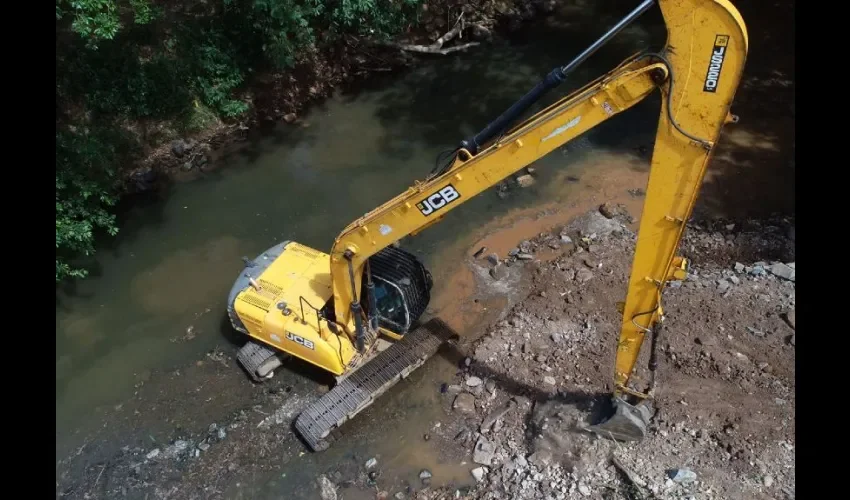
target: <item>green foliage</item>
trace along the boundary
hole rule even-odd
[[[209,107],[228,119],[236,117],[247,111],[247,104],[233,97],[233,93],[244,80],[244,71],[239,63],[237,50],[223,33],[209,29],[201,32],[195,37],[186,37],[184,59],[189,61],[189,77],[186,81],[187,87]]]
[[[414,17],[421,0],[226,0],[161,2],[153,0],[56,0],[57,57],[56,216],[56,280],[87,275],[85,270],[72,264],[78,256],[92,256],[98,234],[115,235],[118,231],[112,210],[120,193],[117,188],[122,166],[133,164],[132,141],[150,141],[158,134],[145,132],[148,123],[166,123],[186,131],[199,130],[220,119],[235,119],[249,111],[248,104],[240,99],[239,92],[255,72],[293,67],[307,53],[333,42],[343,34],[385,38],[403,29]],[[138,130],[133,140],[117,132],[128,129]]]
[[[315,21],[324,11],[324,2],[320,0],[252,0],[251,18],[255,27],[259,29],[264,39],[263,50],[271,62],[281,67],[286,67],[294,64],[297,51],[313,44],[315,40],[312,25]]]
[[[129,2],[134,14],[134,20],[136,24],[141,25],[147,24],[153,21],[158,17],[162,15],[162,9],[151,5],[147,0],[129,0]]]
[[[177,122],[178,129],[188,132],[195,132],[203,130],[217,123],[218,119],[218,114],[210,108],[199,102],[186,112]]]
[[[402,30],[406,24],[413,18],[421,2],[420,0],[340,0],[330,12],[330,18],[334,32],[354,32],[361,35],[385,38]]]
[[[118,230],[115,224],[115,216],[108,211],[116,202],[115,192],[111,185],[114,177],[114,167],[118,154],[118,146],[124,142],[111,131],[102,130],[94,132],[59,131],[56,135],[56,282],[68,277],[86,277],[87,271],[73,266],[68,260],[79,255],[89,256],[94,253],[94,230],[101,229],[114,236]]]

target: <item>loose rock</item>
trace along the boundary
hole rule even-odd
[[[691,470],[686,468],[680,468],[668,471],[668,475],[674,482],[682,484],[693,482],[697,479],[697,474]]]
[[[490,276],[494,279],[498,281],[503,279],[508,275],[507,270],[505,266],[500,263],[499,262],[496,266],[492,267],[489,271]]]
[[[767,273],[763,267],[759,265],[755,265],[749,272],[750,275],[755,276],[762,276],[766,274]]]
[[[588,281],[593,278],[593,274],[590,270],[586,269],[580,269],[576,271],[575,278],[578,281],[583,283]]]
[[[481,430],[484,431],[490,428],[495,422],[501,418],[506,414],[517,404],[510,400],[508,403],[492,411],[482,422],[481,426]]]
[[[324,475],[319,476],[320,495],[322,500],[337,500],[337,491],[335,485]]]
[[[453,408],[458,411],[462,413],[470,414],[475,413],[475,398],[472,394],[468,393],[460,393],[455,399],[453,404]]]
[[[596,210],[578,218],[574,224],[578,229],[582,236],[592,239],[604,238],[612,234],[622,232],[625,228],[622,223],[614,219],[608,219]]]
[[[776,263],[770,267],[770,272],[774,275],[781,278],[792,281],[795,281],[795,269],[785,264],[781,263]]]
[[[538,467],[538,469],[542,469],[548,466],[552,463],[553,457],[552,453],[547,450],[541,450],[534,453],[528,457],[528,461]]]
[[[478,464],[483,465],[491,465],[495,450],[495,446],[482,436],[477,442],[473,451],[473,461]]]
[[[477,467],[479,468],[472,469],[471,472],[472,475],[477,482],[482,482],[485,477],[487,470],[485,467]]]

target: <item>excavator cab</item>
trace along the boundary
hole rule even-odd
[[[390,246],[369,258],[361,289],[366,290],[361,299],[361,306],[372,323],[370,326],[392,337],[400,338],[415,325],[429,304],[433,280],[430,273],[414,255],[402,249]],[[368,282],[371,273],[372,287]],[[374,312],[371,305],[374,301]]]

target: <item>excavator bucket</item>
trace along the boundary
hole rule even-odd
[[[601,422],[586,429],[601,436],[619,441],[640,441],[646,436],[652,414],[652,409],[646,400],[634,406],[620,397],[613,397],[613,415]]]

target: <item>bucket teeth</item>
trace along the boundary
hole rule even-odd
[[[343,379],[332,389],[305,409],[296,419],[295,428],[313,451],[323,451],[329,447],[332,432],[366,408],[377,398],[436,353],[441,345],[456,335],[446,324],[436,317],[418,328],[405,334],[403,338],[389,347],[351,374]]]
[[[614,415],[603,422],[589,427],[589,430],[603,437],[621,441],[640,441],[646,437],[651,416],[651,409],[648,402],[643,402],[637,405],[632,405],[619,398],[615,398],[613,402],[614,408]]]

